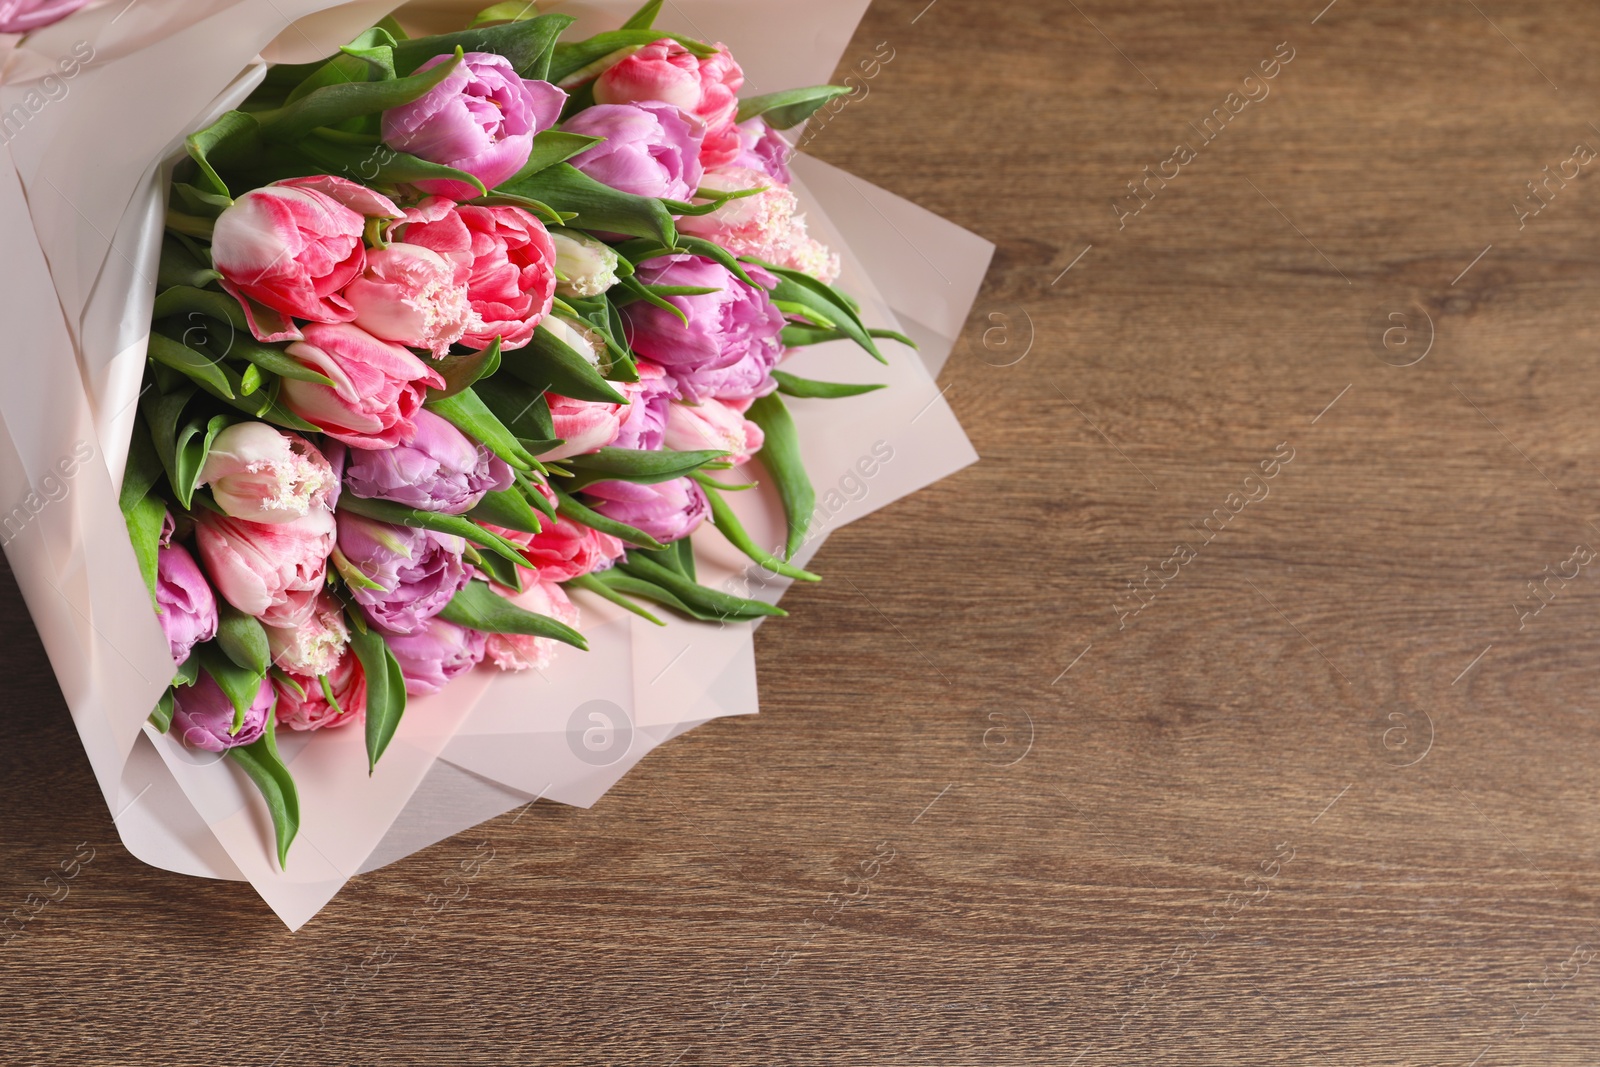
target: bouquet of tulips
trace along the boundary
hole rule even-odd
[[[413,39],[387,18],[322,62],[273,66],[240,107],[190,136],[171,186],[146,370],[120,495],[131,541],[178,671],[150,720],[188,745],[236,760],[267,800],[283,865],[299,821],[295,786],[276,746],[278,732],[363,727],[370,769],[393,738],[410,696],[436,692],[478,665],[512,672],[546,668],[560,643],[585,647],[571,591],[579,588],[656,622],[663,609],[701,620],[740,621],[783,613],[773,605],[699,585],[689,537],[704,524],[775,575],[814,580],[788,560],[803,542],[816,504],[784,397],[848,397],[876,387],[805,380],[778,368],[791,349],[846,338],[881,360],[877,340],[901,335],[866,328],[852,299],[833,287],[839,260],[809,234],[791,189],[783,134],[845,90],[824,86],[741,98],[742,69],[725,47],[655,30],[656,0],[612,31],[568,42],[569,15],[539,13],[521,1],[490,6],[462,31]],[[784,544],[762,545],[744,530],[727,498],[765,478],[788,515]]]

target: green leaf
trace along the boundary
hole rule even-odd
[[[495,583],[519,593],[523,590],[521,570],[529,564],[525,558],[520,565],[512,563],[497,553],[480,551],[474,546],[469,545],[466,555],[466,560],[477,567]]]
[[[546,78],[555,83],[576,82],[581,71],[584,81],[601,73],[600,62],[608,59],[615,53],[624,49],[636,49],[664,38],[672,38],[698,57],[704,58],[716,53],[713,47],[697,40],[648,28],[635,27],[602,33],[580,42],[557,43]]]
[[[764,445],[757,457],[772,476],[786,513],[788,535],[785,556],[790,559],[803,543],[815,508],[815,492],[801,457],[799,436],[791,417],[778,394],[770,394],[755,401],[745,415],[763,430],[765,437]]]
[[[171,684],[175,687],[185,687],[192,686],[197,682],[200,670],[200,657],[191,654],[182,664],[178,664]]]
[[[212,157],[222,161],[237,157],[259,143],[259,125],[254,117],[238,111],[229,111],[210,126],[189,136],[185,143],[188,154],[195,160],[211,192],[225,196],[231,195],[228,187],[216,170]]]
[[[619,480],[645,484],[655,484],[684,477],[710,464],[727,457],[728,453],[719,451],[677,452],[665,449],[650,451],[613,448],[603,448],[594,452],[561,460],[562,464],[572,469],[576,476],[564,486],[571,491],[600,481]]]
[[[450,180],[464,182],[479,190],[480,195],[488,191],[482,182],[470,173],[395,150],[384,144],[358,145],[335,143],[320,135],[321,131],[296,141],[295,148],[318,169],[344,176],[361,184],[379,184],[390,185],[431,180]]]
[[[562,517],[581,525],[616,537],[628,544],[649,550],[662,549],[663,545],[648,535],[635,528],[611,519],[591,509],[560,489],[555,487],[558,514]]]
[[[157,283],[159,289],[163,290],[176,286],[198,287],[206,285],[222,277],[216,271],[177,236],[169,233],[165,235],[160,255]]]
[[[233,203],[232,198],[182,182],[175,182],[172,187],[174,195],[183,208],[183,214],[199,219],[214,220],[228,207]]]
[[[342,47],[341,52],[364,62],[368,66],[367,76],[372,80],[389,80],[397,77],[393,59],[393,49],[399,40],[382,24],[368,29],[352,42]]]
[[[595,574],[584,574],[562,583],[565,588],[584,589],[658,626],[666,626],[665,622],[599,579]]]
[[[516,438],[500,421],[471,388],[464,388],[453,395],[432,398],[425,402],[426,409],[447,420],[514,468],[529,470],[536,466],[537,460],[523,448]]]
[[[555,505],[540,489],[529,476],[516,472],[517,490],[533,508],[539,514],[554,520],[557,516]],[[548,489],[548,478],[540,480]]]
[[[678,254],[688,254],[701,256],[719,263],[731,272],[741,281],[752,286],[756,285],[740,261],[724,248],[716,243],[686,234],[678,234],[674,244],[665,247],[654,241],[637,240],[623,244],[616,249],[623,260],[633,267],[659,257]]]
[[[694,203],[664,198],[662,201],[672,215],[696,217],[708,215],[732,201],[757,195],[768,190],[766,186],[760,186],[755,188],[725,191],[697,190],[695,196],[706,201],[702,203]]]
[[[698,478],[699,483],[704,489],[711,506],[711,518],[714,525],[732,544],[756,563],[778,574],[797,580],[813,582],[821,580],[818,575],[776,558],[765,550],[749,535],[710,478]]]
[[[235,666],[259,676],[265,674],[270,664],[270,652],[266,633],[259,620],[240,611],[224,600],[219,600],[219,623],[216,642]]]
[[[519,634],[557,640],[587,651],[587,642],[580,633],[552,618],[524,610],[493,591],[487,582],[473,580],[455,596],[439,616],[447,621],[486,633]]]
[[[493,5],[478,13],[470,25],[470,29],[499,23],[521,21],[537,17],[537,6],[529,0],[509,0]]]
[[[649,0],[620,27],[623,30],[630,30],[651,29],[661,9],[663,0]]]
[[[778,277],[778,283],[770,293],[774,302],[786,302],[796,304],[819,313],[823,320],[834,325],[841,333],[864,349],[882,364],[887,362],[875,344],[852,301],[831,287],[803,273],[752,260]]]
[[[197,647],[194,654],[200,656],[201,667],[218,685],[234,706],[235,718],[231,733],[236,733],[242,726],[244,715],[259,695],[265,671],[258,672],[238,665],[225,653],[219,642],[211,642]]]
[[[519,439],[526,441],[548,441],[554,438],[553,422],[545,395],[546,390],[525,384],[509,375],[502,374],[476,383],[474,390],[500,422]]]
[[[343,715],[344,711],[334,692],[330,679],[325,675],[318,675],[317,682],[326,702],[336,715]]]
[[[587,136],[556,130],[546,130],[536,135],[528,162],[510,179],[499,187],[503,189],[519,179],[530,176],[566,160],[602,142],[604,138]]]
[[[159,541],[166,514],[166,508],[162,501],[154,496],[144,496],[131,507],[124,509],[124,517],[141,575],[151,596],[152,604],[156,604],[155,593],[159,556]]]
[[[784,616],[788,613],[777,606],[728,594],[702,586],[680,574],[649,559],[631,553],[617,568],[627,574],[661,588],[679,600],[695,617],[714,620],[751,618],[761,616]]]
[[[191,387],[172,394],[147,394],[141,405],[149,425],[152,444],[167,473],[170,485],[181,506],[186,509],[190,507],[201,469],[216,434],[233,421],[230,416],[218,415],[204,421],[198,416],[180,422],[185,406],[196,391]]]
[[[149,429],[141,413],[136,413],[119,499],[142,576],[151,594],[153,603],[160,534],[166,512],[165,503],[151,492],[164,475],[164,469],[150,437]]]
[[[369,82],[344,82],[322,86],[275,111],[255,115],[263,140],[292,143],[305,137],[318,127],[333,126],[350,119],[379,113],[416,101],[451,74],[462,61],[460,49],[456,49],[454,57],[422,73],[387,81]]]
[[[524,347],[504,354],[502,364],[505,371],[513,377],[540,392],[550,392],[573,399],[604,403],[625,404],[628,400],[602,377],[583,355],[568,345],[541,324],[535,331],[530,343]]]
[[[483,27],[403,41],[396,45],[394,56],[397,73],[408,74],[432,57],[457,50],[497,53],[508,59],[521,77],[534,80],[556,80],[549,75],[552,50],[560,34],[576,20],[573,16],[564,14],[543,14],[535,17],[495,26]]]
[[[502,528],[533,534],[541,533],[542,527],[539,517],[522,494],[514,489],[492,491],[486,494],[481,502],[466,514],[468,518],[481,523],[486,522]]]
[[[783,330],[782,341],[786,348],[801,347],[833,341],[851,339],[842,331],[835,328],[796,323],[790,323]],[[871,338],[894,340],[915,350],[919,347],[910,337],[892,330],[874,328],[866,331]]]
[[[268,715],[265,734],[257,742],[227,750],[227,755],[241,766],[257,787],[266,803],[274,827],[280,870],[286,866],[287,853],[298,831],[300,820],[298,796],[294,781],[278,753],[275,741],[275,715]]]
[[[388,501],[362,498],[348,492],[340,495],[338,510],[389,524],[432,530],[461,537],[472,543],[495,552],[514,564],[525,565],[526,560],[517,546],[485,529],[467,518],[420,510]]]
[[[756,117],[762,117],[770,127],[780,130],[788,129],[801,123],[834,98],[850,94],[853,90],[846,86],[823,85],[775,92],[741,100],[736,121],[743,122]]]
[[[778,392],[791,397],[833,399],[862,395],[887,387],[883,384],[836,383],[802,378],[785,372],[774,370],[771,375],[778,383]]]
[[[455,356],[448,356],[431,364],[445,380],[446,388],[441,391],[430,391],[430,397],[442,399],[456,395],[483,379],[491,376],[498,370],[501,360],[500,340],[497,336],[488,347],[476,352]]]
[[[568,163],[560,162],[533,173],[518,176],[496,187],[496,191],[537,200],[560,212],[573,212],[577,226],[590,231],[615,232],[659,241],[670,247],[677,242],[677,232],[671,215],[658,199],[639,196],[614,189],[588,176]]]
[[[204,344],[217,359],[236,356],[268,372],[284,377],[334,386],[332,379],[286,355],[282,348],[257,342],[250,332],[248,321],[238,300],[226,293],[183,285],[168,287],[157,296],[152,317],[156,319],[170,318],[187,324],[183,337],[187,345],[193,337],[196,343]],[[226,343],[218,340],[223,334],[219,327],[226,327]]]
[[[642,300],[674,316],[683,326],[688,327],[687,313],[681,308],[639,281],[637,275],[620,276],[614,289],[623,290],[626,295],[613,301],[620,307],[637,300]]]
[[[217,357],[203,353],[158,332],[151,332],[148,351],[151,359],[180,372],[197,382],[207,385],[225,397],[231,398],[235,395],[227,376],[218,365]]]
[[[403,675],[397,660],[377,631],[370,628],[359,632],[352,627],[350,645],[362,667],[367,687],[367,699],[365,721],[365,738],[369,761],[369,776],[393,738],[406,709],[406,695]]]
[[[165,734],[169,732],[174,708],[175,695],[173,689],[169,687],[159,699],[148,719],[157,728],[160,733]]]

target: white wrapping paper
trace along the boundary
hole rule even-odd
[[[580,593],[589,653],[564,649],[551,670],[513,675],[477,670],[435,696],[414,700],[375,774],[369,777],[360,730],[278,737],[300,792],[302,823],[286,870],[277,869],[270,822],[254,788],[232,762],[186,748],[145,725],[174,668],[129,546],[116,497],[142,375],[167,178],[185,136],[245,97],[270,61],[302,62],[325,56],[397,6],[385,0],[141,0],[96,5],[20,41],[0,41],[0,247],[4,248],[7,387],[0,396],[0,534],[124,844],[146,863],[190,875],[247,880],[292,930],[310,919],[347,880],[537,797],[588,807],[654,747],[710,719],[758,710],[751,627],[674,621],[662,629]],[[803,563],[832,531],[977,459],[932,378],[950,352],[986,270],[992,245],[884,191],[802,155],[793,165],[814,232],[843,254],[841,286],[861,300],[868,324],[906,330],[922,344],[920,358],[887,343],[891,365],[882,368],[846,342],[805,349],[785,365],[806,377],[890,383],[890,388],[849,400],[791,402],[820,505]],[[828,81],[866,5],[866,0],[683,0],[667,5],[660,27],[727,43],[745,67],[747,94]],[[788,581],[767,582],[709,528],[694,538],[703,583],[775,602]],[[407,4],[397,14],[421,32],[460,28],[487,0]],[[783,516],[770,492],[760,489],[730,498],[757,541],[779,544]],[[617,25],[637,4],[596,1],[540,5],[580,15],[568,39]]]

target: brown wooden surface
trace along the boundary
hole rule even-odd
[[[0,905],[12,909],[84,841],[96,858],[0,957],[0,1062],[68,1064],[1261,1064],[1592,1064],[1600,1060],[1596,869],[1600,867],[1600,604],[1586,567],[1535,617],[1527,587],[1600,539],[1600,382],[1595,373],[1600,197],[1590,165],[1521,230],[1510,202],[1582,144],[1600,149],[1600,10],[1575,0],[1337,0],[1294,1],[998,4],[964,0],[879,0],[846,54],[847,69],[888,41],[895,55],[808,148],[997,242],[994,269],[943,380],[984,462],[833,537],[816,561],[831,581],[790,595],[794,616],[759,633],[763,714],[702,728],[653,755],[591,812],[540,804],[514,825],[509,815],[352,884],[306,929],[291,937],[246,886],[180,878],[141,865],[122,849],[14,587],[2,593],[6,715],[0,727]],[[1296,57],[1124,230],[1110,206],[1286,40]],[[1284,441],[1295,456],[1209,545],[1195,529]],[[1124,630],[1112,605],[1186,541],[1198,553]],[[464,897],[431,914],[448,876],[494,849]]]

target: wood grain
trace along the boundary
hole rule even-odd
[[[995,267],[943,381],[984,462],[833,536],[815,563],[830,581],[790,594],[794,617],[759,631],[763,714],[704,727],[654,754],[591,812],[541,805],[515,824],[507,816],[351,884],[310,927],[291,937],[245,886],[184,879],[142,866],[121,849],[36,638],[9,580],[0,614],[8,712],[0,729],[0,904],[14,908],[85,841],[95,859],[0,957],[0,1060],[44,1064],[1128,1064],[1593,1064],[1600,1056],[1596,867],[1600,864],[1600,601],[1586,567],[1534,616],[1527,587],[1600,538],[1600,384],[1592,370],[1600,329],[1600,191],[1588,166],[1521,224],[1511,204],[1582,145],[1600,148],[1600,9],[1559,0],[1216,2],[986,4],[970,0],[878,0],[854,40],[840,78],[887,41],[894,56],[807,149],[997,241]],[[1112,201],[1183,143],[1285,41],[1295,57],[1120,228]],[[466,862],[492,854],[463,896],[434,915],[424,901]],[[1137,615],[1118,621],[1129,586],[1162,568]],[[1230,518],[1208,544],[1202,523],[1219,508]],[[1294,459],[1259,479],[1280,443]]]

